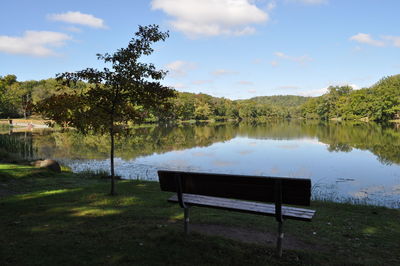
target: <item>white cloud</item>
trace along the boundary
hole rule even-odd
[[[280,52],[276,52],[275,55],[276,56],[280,58],[296,62],[302,64],[313,60],[310,56],[306,55],[296,57],[287,55],[287,54]]]
[[[361,89],[361,87],[355,84],[348,84],[349,86],[353,88],[353,90],[357,90]]]
[[[357,34],[351,37],[350,38],[351,41],[355,41],[361,43],[368,44],[373,46],[377,46],[381,47],[386,45],[385,44],[383,41],[378,40],[374,40],[371,36],[370,34],[360,33]]]
[[[59,47],[65,45],[65,41],[72,39],[69,35],[57,32],[43,31],[25,31],[22,37],[18,37],[6,36],[7,35],[0,36],[0,51],[11,54],[20,54],[43,57],[46,56],[53,56],[58,54],[54,50],[48,47]]]
[[[246,92],[253,94],[257,93],[257,90],[253,89],[249,90]]]
[[[275,52],[275,55],[279,57],[285,58],[289,57],[287,55],[281,52]]]
[[[218,69],[214,71],[211,74],[215,76],[222,76],[236,74],[239,72],[223,69]]]
[[[351,41],[355,41],[357,42],[366,44],[379,47],[390,46],[399,47],[400,49],[400,36],[395,36],[389,35],[381,36],[380,40],[372,38],[373,37],[369,34],[363,33],[359,33],[349,38]],[[357,48],[358,51],[362,48]]]
[[[170,72],[172,77],[182,77],[186,76],[188,71],[196,68],[196,64],[195,63],[178,60],[170,63],[165,66],[169,72]]]
[[[212,80],[196,80],[191,83],[195,85],[200,85],[209,84],[213,82]]]
[[[192,38],[203,36],[214,36],[223,35],[238,36],[251,34],[255,32],[255,28],[249,25],[262,23],[268,21],[269,17],[267,13],[255,5],[253,0],[164,0],[152,0],[152,10],[162,10],[174,19],[169,22],[174,29],[182,32],[186,35]]]
[[[271,11],[276,8],[276,2],[274,1],[272,1],[268,3],[267,8],[268,11]]]
[[[242,85],[249,86],[250,85],[254,85],[254,83],[250,81],[249,81],[241,80],[243,81],[238,81],[237,84]]]
[[[72,26],[70,27],[66,27],[65,30],[76,33],[79,33],[83,31],[81,29],[77,27]]]
[[[274,60],[269,63],[274,67],[277,67],[279,64],[279,62]]]
[[[391,43],[391,45],[395,46],[396,47],[400,47],[400,36],[384,36],[383,38]]]
[[[100,28],[104,29],[108,27],[105,25],[103,20],[94,16],[90,14],[85,14],[78,11],[69,11],[69,12],[57,14],[51,14],[47,15],[47,18],[54,21],[59,21],[72,24],[77,24],[87,26],[94,28]]]

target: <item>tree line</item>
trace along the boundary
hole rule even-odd
[[[221,121],[233,120],[237,121],[244,120],[252,120],[263,121],[275,119],[293,118],[301,116],[300,107],[309,97],[295,96],[273,96],[259,97],[252,99],[235,101],[228,99],[215,97],[202,93],[176,92],[176,96],[169,99],[172,108],[151,110],[147,111],[145,121],[150,122],[183,121],[191,120],[202,121],[208,120]],[[0,118],[25,118],[35,114],[35,106],[42,101],[52,96],[67,94],[75,89],[87,90],[91,87],[89,83],[81,82],[67,86],[62,85],[55,79],[51,78],[38,81],[34,80],[19,82],[15,75],[7,75],[0,78]]]
[[[349,86],[333,86],[329,87],[327,93],[319,97],[309,99],[305,104],[301,106],[301,117],[308,119],[320,119],[327,120],[332,119],[378,121],[384,121],[400,119],[400,75],[394,75],[382,79],[372,86],[367,88],[356,90]]]
[[[169,100],[172,106],[168,111],[152,110],[147,112],[145,122],[157,122],[193,120],[212,120],[219,121],[234,120],[238,121],[245,120],[262,122],[270,120],[295,118],[328,120],[332,119],[355,120],[387,121],[394,119],[400,119],[400,74],[395,76],[385,77],[371,87],[355,90],[349,86],[331,86],[324,95],[317,97],[308,97],[285,95],[256,97],[245,100],[231,100],[224,98],[220,98],[201,93],[197,94],[184,92],[177,92],[176,97]],[[14,74],[0,77],[0,118],[17,118],[28,117],[35,112],[35,104],[53,95],[59,95],[78,88],[82,89],[89,88],[89,83],[79,82],[69,86],[61,86],[57,80],[52,78],[36,81],[34,80],[19,82]]]

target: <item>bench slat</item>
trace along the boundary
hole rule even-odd
[[[176,178],[178,175],[181,179],[182,192],[184,193],[224,198],[232,198],[240,200],[246,200],[270,203],[275,202],[275,186],[277,181],[281,182],[282,186],[282,204],[310,206],[311,188],[311,179],[294,178],[272,177],[249,176],[220,174],[184,172],[176,171],[168,171],[160,170],[158,172],[161,190],[172,192],[177,192]]]
[[[275,205],[262,203],[230,199],[215,197],[198,195],[188,194],[183,194],[183,197],[185,204],[192,206],[208,207],[228,210],[232,210],[241,212],[250,213],[268,216],[275,216]],[[282,206],[282,212],[283,218],[288,219],[307,221],[311,221],[315,213],[315,210]],[[177,203],[178,201],[177,195],[173,195],[168,201],[170,202]]]

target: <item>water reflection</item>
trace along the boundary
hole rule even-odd
[[[256,124],[234,123],[172,126],[148,126],[134,129],[131,137],[122,136],[118,139],[116,149],[116,173],[126,178],[143,178],[151,180],[157,179],[156,170],[162,168],[210,172],[301,177],[312,178],[314,186],[314,195],[339,200],[349,197],[376,201],[385,197],[384,205],[400,204],[399,186],[400,182],[400,129],[393,125],[380,125],[373,123],[323,123],[316,121],[283,121],[269,124]],[[0,132],[0,156],[10,155],[22,158],[54,158],[61,161],[77,171],[88,169],[101,170],[108,170],[109,139],[105,136],[82,135],[74,131],[55,131],[46,130],[27,132]]]
[[[36,151],[33,144],[33,137],[30,132],[26,132],[16,133],[10,130],[5,134],[0,134],[0,157],[6,157],[9,159],[13,159],[17,160],[21,158],[29,160],[35,158]]]

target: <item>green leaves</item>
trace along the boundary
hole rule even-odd
[[[111,194],[114,195],[114,135],[122,130],[130,122],[142,122],[151,110],[164,109],[170,106],[168,102],[170,98],[175,96],[175,91],[160,84],[159,80],[163,79],[166,73],[162,70],[157,70],[152,63],[144,63],[137,61],[144,55],[149,55],[154,51],[151,47],[153,43],[166,40],[168,33],[160,31],[158,25],[139,26],[139,30],[126,48],[122,48],[111,54],[97,54],[97,58],[108,65],[111,63],[111,68],[105,67],[101,69],[88,68],[75,72],[66,72],[57,75],[57,79],[62,86],[73,87],[80,82],[87,82],[87,86],[83,89],[74,89],[60,95],[54,95],[38,103],[36,109],[46,117],[63,126],[73,127],[84,133],[91,131],[103,134],[109,133],[111,142],[110,149],[111,171]]]
[[[384,78],[372,87],[353,91],[349,86],[337,87],[329,87],[327,93],[319,97],[310,100],[302,106],[302,113],[305,118],[311,117],[316,115],[321,119],[341,118],[344,119],[363,119],[379,121],[387,121],[393,119],[398,119],[400,116],[400,75],[396,75],[390,77]]]
[[[148,26],[139,26],[139,30],[126,48],[122,48],[113,53],[97,54],[98,59],[111,64],[110,68],[97,69],[88,68],[75,72],[66,72],[57,75],[57,79],[63,86],[73,87],[80,81],[87,82],[87,86],[82,90],[73,90],[60,96],[54,96],[47,99],[37,105],[37,110],[51,119],[60,124],[74,127],[83,132],[90,130],[102,133],[114,128],[116,124],[121,125],[126,124],[130,121],[137,122],[142,121],[150,110],[167,106],[168,99],[175,96],[174,91],[158,82],[165,76],[166,72],[162,70],[157,70],[153,64],[139,62],[140,57],[153,53],[152,44],[159,41],[164,41],[168,36],[168,32],[161,32],[156,24]]]

